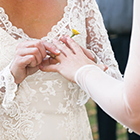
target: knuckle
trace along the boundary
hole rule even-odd
[[[42,61],[42,59],[38,59],[38,62],[36,63],[40,64]]]
[[[38,41],[25,41],[23,42],[22,42],[21,46],[25,48],[36,47],[37,47],[37,42],[40,42]]]
[[[61,47],[59,48],[62,48],[63,51],[66,47],[66,46],[67,45],[63,44],[58,45]]]
[[[21,67],[22,66],[23,67],[26,63],[25,59],[23,58],[25,57],[16,57],[15,60],[17,66]]]
[[[44,59],[46,57],[46,53],[44,52],[42,56]]]
[[[24,64],[25,66],[25,60],[22,58],[21,57],[19,64],[23,66]]]
[[[35,43],[35,47],[38,47],[42,45],[42,42],[39,40],[38,39]]]
[[[35,60],[35,56],[33,55],[32,54],[29,58],[29,59],[31,62]]]
[[[33,54],[37,55],[39,52],[38,53],[38,48],[33,48]]]
[[[71,44],[75,47],[80,45],[76,44],[73,40]]]
[[[19,43],[16,48],[16,49],[23,48],[28,48],[32,46],[32,41],[24,41],[20,43]]]
[[[19,43],[16,47],[16,51],[17,50],[23,46],[23,42]]]

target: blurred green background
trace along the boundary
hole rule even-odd
[[[91,99],[87,102],[86,106],[88,114],[91,127],[94,140],[99,140],[98,127],[96,113],[97,113],[96,110],[96,105]],[[126,140],[128,139],[127,136],[126,130],[127,131],[123,126],[118,123],[117,124],[117,133],[116,131],[117,136],[117,140]]]

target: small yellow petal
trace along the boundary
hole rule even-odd
[[[79,33],[77,30],[73,29],[72,28],[72,32],[74,35],[78,35]]]

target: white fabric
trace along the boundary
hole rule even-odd
[[[107,75],[99,68],[93,65],[86,65],[77,70],[77,71],[75,75],[75,80],[76,82],[96,103],[106,112],[125,127],[125,128],[129,128],[126,126],[122,124],[127,124],[129,115],[133,114],[133,111],[130,106],[127,100],[126,93],[125,95],[124,82],[121,80],[117,80]],[[129,133],[133,131],[129,129]]]
[[[75,78],[78,85],[90,95],[94,101],[98,103],[103,109],[105,111],[111,116],[115,119],[119,121],[121,123],[127,125],[124,127],[132,129],[130,132],[134,131],[139,134],[140,134],[140,101],[140,85],[139,87],[140,79],[140,75],[139,77],[140,69],[139,61],[140,57],[140,26],[140,19],[139,14],[140,10],[139,9],[140,1],[136,0],[135,2],[134,0],[134,10],[133,27],[131,41],[129,58],[124,77],[124,81],[120,80],[117,80],[109,76],[102,71],[97,67],[93,65],[88,65],[81,68],[76,72]]]
[[[11,73],[9,69],[9,66],[8,66],[1,72],[0,77],[1,75],[2,82],[1,87],[4,87],[6,90],[3,101],[2,106],[6,109],[10,107],[12,105],[10,104],[12,100],[13,100],[15,96],[15,92],[17,91],[17,85],[18,84],[14,83],[14,78]]]
[[[18,89],[15,93],[15,97],[10,98],[9,93],[7,93],[6,87],[1,79],[0,80],[1,99],[0,102],[7,108],[0,107],[0,140],[57,140],[93,140],[90,127],[86,111],[84,104],[86,103],[89,98],[89,95],[79,88],[79,86],[68,81],[57,73],[47,73],[39,71],[34,74],[26,78],[20,85]],[[41,39],[46,41],[51,42],[53,38],[58,38],[65,34],[72,35],[71,31],[73,28],[79,31],[81,33],[73,38],[77,43],[78,43],[85,48],[91,49],[97,56],[102,63],[106,64],[109,68],[107,73],[115,78],[121,79],[121,75],[118,70],[118,66],[115,60],[108,38],[107,33],[104,27],[102,18],[95,0],[67,0],[67,5],[62,19],[59,21],[57,25],[53,26],[51,32],[46,36]],[[27,36],[22,29],[18,29],[12,25],[12,23],[8,20],[8,16],[4,12],[3,8],[0,8],[0,71],[1,69],[0,77],[4,76],[5,83],[8,83],[6,76],[11,76],[9,69],[5,69],[14,57],[16,45],[21,41],[28,40],[32,40],[34,39]],[[16,83],[15,85],[11,79],[11,84],[13,85],[13,89],[16,89]],[[3,72],[8,74],[10,75],[2,75]],[[9,102],[3,102],[3,98]],[[5,91],[1,89],[4,85]],[[11,93],[14,95],[11,89]]]

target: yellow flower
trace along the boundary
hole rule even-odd
[[[80,34],[79,33],[77,30],[73,29],[72,30],[73,35],[72,33],[71,38],[75,36],[76,35]]]

